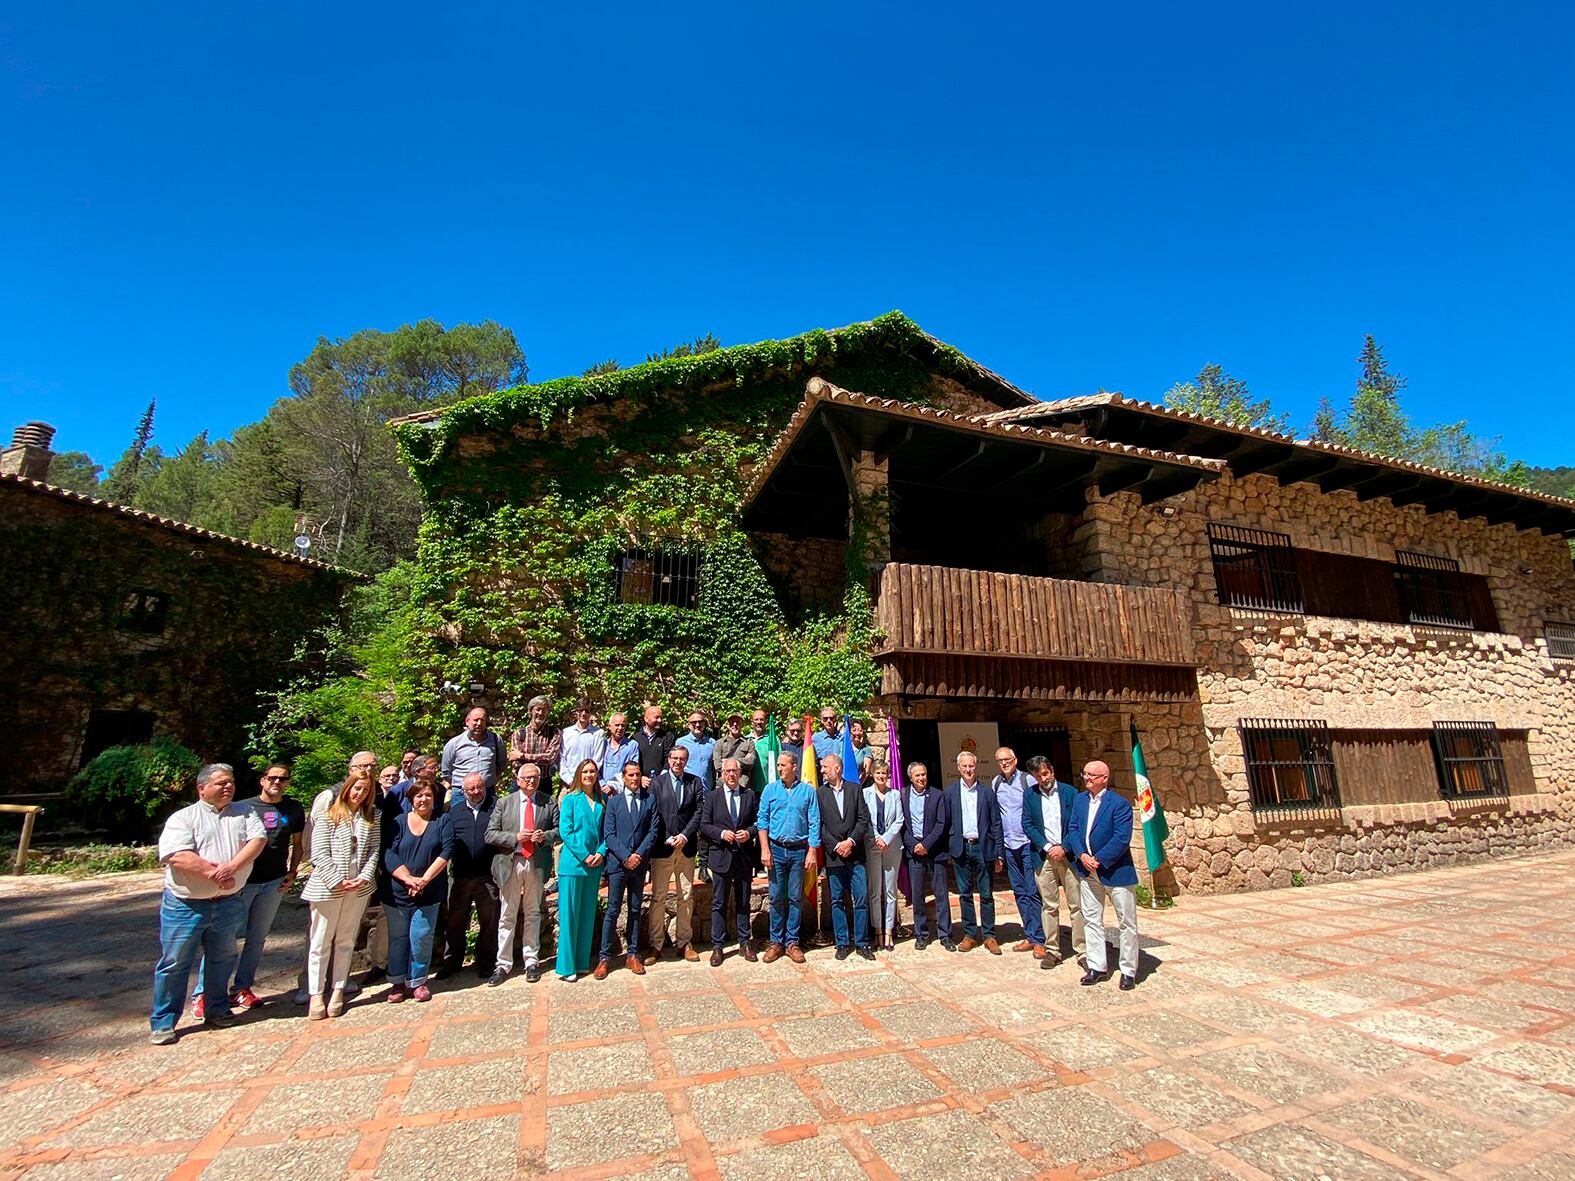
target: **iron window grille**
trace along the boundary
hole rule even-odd
[[[618,551],[613,555],[614,601],[623,604],[671,606],[693,609],[698,603],[700,580],[700,555],[695,551],[655,548],[638,548]]]
[[[122,600],[118,624],[121,629],[145,634],[161,634],[165,629],[168,601],[166,594],[154,591],[139,590],[128,593]]]
[[[1240,720],[1239,728],[1247,770],[1252,808],[1256,811],[1303,811],[1341,808],[1329,729],[1326,722],[1314,720],[1252,718]]]
[[[1549,621],[1545,625],[1545,636],[1550,658],[1557,660],[1575,660],[1575,624]]]
[[[1230,525],[1211,524],[1208,529],[1212,561],[1221,603],[1225,605],[1267,611],[1299,613],[1304,611],[1304,595],[1294,551],[1286,534]]]
[[[1434,722],[1432,732],[1432,741],[1442,798],[1451,800],[1506,796],[1508,792],[1507,779],[1496,724],[1489,722]]]
[[[1459,563],[1452,559],[1406,551],[1397,551],[1394,571],[1403,619],[1408,623],[1429,626],[1472,628],[1473,621],[1464,586],[1459,575]]]

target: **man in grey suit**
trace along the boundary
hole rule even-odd
[[[510,848],[510,852],[494,856],[492,870],[500,892],[498,959],[487,985],[498,986],[507,979],[513,964],[515,932],[519,927],[521,950],[527,981],[534,984],[540,977],[538,960],[544,883],[554,875],[554,847],[559,841],[558,802],[550,791],[543,787],[541,769],[534,763],[523,763],[516,774],[516,791],[498,800],[487,831],[487,844]]]

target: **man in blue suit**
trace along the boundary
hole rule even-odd
[[[992,873],[1004,868],[1000,809],[992,786],[977,781],[977,756],[965,750],[956,759],[960,778],[945,788],[946,809],[950,818],[949,852],[954,869],[965,936],[956,949],[962,953],[981,945],[992,954],[1002,954],[994,933],[995,912]],[[975,922],[975,895],[978,894],[979,922]]]
[[[957,945],[952,941],[950,906],[947,888],[947,866],[950,858],[949,817],[944,792],[928,789],[928,768],[916,761],[908,767],[909,785],[903,799],[904,821],[902,833],[909,872],[914,916],[915,950],[924,950],[930,941],[925,910],[926,893],[932,889],[935,897],[936,920],[941,946],[948,951],[957,951]]]
[[[1079,982],[1084,985],[1096,984],[1107,977],[1107,951],[1103,914],[1107,896],[1115,910],[1120,928],[1120,989],[1133,989],[1139,956],[1135,892],[1138,880],[1129,849],[1133,826],[1132,806],[1119,794],[1109,790],[1110,769],[1103,761],[1092,761],[1083,769],[1085,791],[1075,799],[1064,847],[1079,878],[1082,916],[1085,930],[1087,971]]]
[[[637,975],[646,973],[639,953],[640,911],[650,852],[661,837],[662,828],[659,810],[643,783],[640,765],[632,760],[623,767],[621,791],[605,800],[602,822],[602,837],[607,849],[608,906],[602,929],[598,962],[592,976],[598,980],[606,979],[610,966],[610,951],[620,911],[626,902],[629,909],[626,928],[626,967]]]
[[[1085,959],[1085,935],[1081,912],[1081,886],[1064,843],[1078,793],[1074,787],[1058,780],[1049,758],[1034,755],[1026,765],[1034,783],[1023,795],[1023,827],[1029,841],[1041,905],[1041,922],[1045,941],[1036,953],[1043,969],[1052,969],[1061,963],[1060,922],[1060,896],[1064,892],[1067,900],[1073,952],[1080,962]]]

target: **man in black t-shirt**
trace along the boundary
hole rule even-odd
[[[252,989],[262,957],[265,940],[285,894],[294,883],[303,854],[303,835],[306,817],[302,804],[284,794],[291,779],[291,767],[284,762],[270,763],[259,780],[259,795],[236,803],[256,809],[264,828],[267,843],[253,863],[252,873],[241,893],[245,917],[240,930],[244,943],[238,962],[231,991],[232,1006],[240,1011],[261,1005]],[[203,979],[200,968],[196,979]]]

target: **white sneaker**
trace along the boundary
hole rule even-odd
[[[350,998],[359,994],[362,990],[361,985],[353,980],[349,980],[342,991],[345,998]]]
[[[310,997],[307,989],[303,988],[297,990],[293,995],[293,1004],[300,1006],[304,1006],[308,1004]]]

